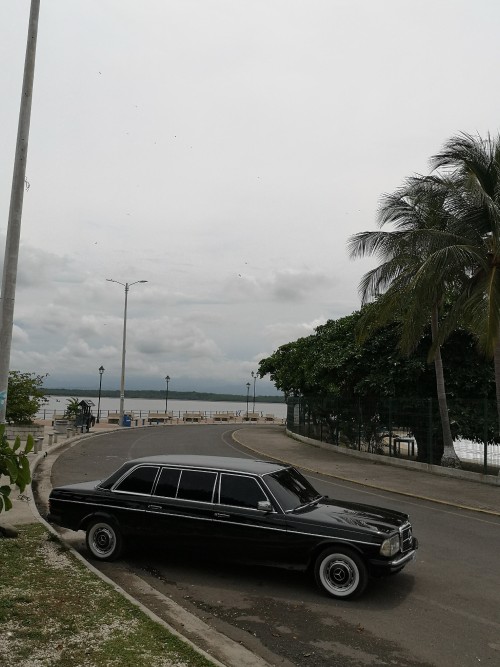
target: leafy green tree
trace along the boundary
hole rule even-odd
[[[47,375],[38,375],[34,373],[24,373],[14,370],[9,372],[8,388],[6,412],[6,420],[8,423],[25,424],[32,424],[35,417],[41,406],[47,401],[42,389],[44,380]]]
[[[260,361],[259,374],[263,377],[268,374],[277,387],[288,396],[298,394],[309,396],[341,396],[352,401],[357,396],[372,397],[393,395],[396,384],[408,382],[415,371],[419,373],[426,364],[422,359],[403,359],[398,348],[397,328],[394,324],[378,328],[374,335],[361,341],[357,339],[356,332],[367,310],[372,309],[372,304],[348,316],[335,320],[330,320],[315,329],[314,334],[283,345],[269,357]]]
[[[450,139],[432,161],[434,167],[446,174],[448,186],[447,208],[454,215],[457,241],[441,251],[441,262],[449,265],[461,265],[463,272],[462,289],[441,333],[441,339],[461,321],[477,336],[481,350],[494,361],[498,423],[500,428],[500,135],[493,137],[489,134],[484,138],[463,133]]]
[[[396,319],[400,320],[400,339],[399,346],[406,355],[414,350],[421,340],[423,331],[430,323],[433,343],[430,347],[430,356],[434,362],[437,392],[444,446],[443,464],[458,467],[460,462],[454,450],[448,411],[440,346],[438,342],[440,313],[445,303],[446,294],[451,291],[458,277],[455,273],[455,267],[442,266],[434,260],[436,252],[449,245],[450,239],[454,239],[453,228],[454,218],[445,205],[448,191],[441,180],[416,177],[407,180],[398,191],[383,198],[378,217],[379,227],[389,224],[394,228],[390,231],[372,231],[359,233],[349,239],[351,257],[356,257],[375,254],[381,258],[381,264],[363,276],[360,286],[363,304],[376,299],[376,307],[367,310],[360,327],[360,339],[366,338],[374,328],[382,326]]]
[[[301,394],[301,403],[306,403],[313,419],[324,420],[334,433],[341,427],[344,431],[358,418],[358,412],[363,414],[364,423],[372,425],[383,408],[392,402],[403,410],[407,425],[415,435],[418,445],[418,458],[422,461],[440,462],[444,448],[438,413],[432,414],[431,441],[429,437],[428,406],[430,398],[432,407],[437,404],[435,373],[426,359],[431,341],[430,327],[425,331],[417,348],[409,355],[401,354],[399,325],[394,323],[378,328],[362,342],[357,337],[357,331],[368,310],[376,307],[373,303],[345,317],[329,321],[316,329],[314,334],[282,346],[271,355],[260,362],[259,373],[262,377],[269,374],[276,387],[288,395]],[[442,353],[447,385],[454,400],[451,425],[453,436],[481,440],[484,436],[484,403],[478,399],[494,395],[492,363],[478,354],[473,336],[465,330],[458,330],[452,334],[443,346]],[[460,396],[469,397],[464,403],[455,403]],[[488,438],[493,439],[491,431]]]
[[[2,484],[0,487],[0,512],[12,509],[12,503],[10,499],[11,489],[12,485],[16,485],[22,493],[31,480],[31,476],[29,466],[29,462],[26,455],[33,449],[33,436],[29,435],[25,447],[22,451],[19,437],[17,437],[13,445],[10,445],[5,434],[5,424],[0,424],[0,478],[4,477],[9,480],[9,484]]]

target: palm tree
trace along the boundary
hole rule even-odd
[[[453,447],[453,439],[451,433],[439,339],[439,317],[446,297],[458,277],[441,261],[435,262],[435,256],[442,248],[458,241],[453,232],[453,218],[445,205],[449,190],[446,179],[418,177],[408,178],[402,187],[394,193],[383,197],[379,211],[378,220],[379,228],[389,223],[393,225],[393,231],[372,231],[359,233],[350,238],[348,244],[352,258],[369,255],[377,255],[382,260],[381,264],[364,275],[359,287],[363,303],[371,299],[376,299],[376,308],[368,309],[362,321],[360,337],[365,339],[371,330],[399,318],[401,327],[400,350],[408,355],[417,345],[421,338],[423,331],[430,323],[433,343],[429,357],[434,361],[438,402],[442,428],[444,451],[441,461],[443,465],[458,467],[460,463]]]
[[[485,139],[463,133],[450,139],[439,154],[433,157],[432,165],[446,175],[448,189],[447,208],[455,220],[455,227],[461,241],[448,247],[448,257],[462,261],[463,278],[461,291],[440,335],[445,336],[456,324],[460,318],[478,340],[480,349],[494,361],[498,424],[500,429],[500,135],[493,137],[488,134]]]

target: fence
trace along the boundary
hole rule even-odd
[[[368,399],[358,397],[353,400],[348,400],[337,397],[289,397],[287,401],[287,428],[292,432],[324,442],[381,455],[412,458],[427,463],[440,464],[443,451],[441,424],[437,399],[374,398]],[[448,409],[455,450],[462,463],[462,467],[488,474],[497,474],[500,468],[500,443],[496,403],[490,399],[464,399],[454,398],[448,400]]]
[[[211,420],[216,421],[250,421],[263,422],[284,423],[282,418],[270,413],[265,413],[261,411],[251,412],[242,409],[234,411],[197,410],[168,411],[168,417],[173,420],[186,421],[186,416],[195,414],[205,421]],[[127,409],[125,413],[130,416],[132,420],[137,420],[148,422],[151,416],[154,420],[156,415],[159,415],[158,422],[165,413],[160,413],[156,410],[131,410]],[[58,413],[56,409],[42,409],[36,415],[36,420],[41,421],[52,421],[63,418],[63,414]],[[101,410],[99,412],[99,417],[101,421],[105,421],[110,420],[116,422],[120,414],[117,410]]]

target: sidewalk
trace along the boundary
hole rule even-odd
[[[472,473],[464,474],[463,478],[442,476],[428,472],[389,465],[357,456],[350,456],[349,451],[327,445],[317,446],[296,440],[286,435],[283,427],[269,426],[242,428],[232,436],[242,445],[254,452],[256,456],[270,457],[293,465],[314,473],[318,473],[372,488],[430,501],[459,508],[500,516],[500,485],[495,486],[470,479]]]

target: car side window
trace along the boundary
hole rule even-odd
[[[268,499],[256,480],[252,478],[243,476],[223,473],[221,476],[219,502],[226,505],[257,509],[259,501],[264,501]]]
[[[155,491],[155,495],[170,498],[175,498],[181,473],[181,469],[169,468],[163,468],[160,475]]]
[[[154,482],[159,469],[157,466],[141,466],[135,469],[116,486],[115,490],[123,492],[151,495]]]
[[[207,502],[213,502],[213,497],[214,489],[217,473],[213,472],[198,471],[192,470],[183,470],[181,476],[178,488],[177,498],[187,500],[193,500]]]

